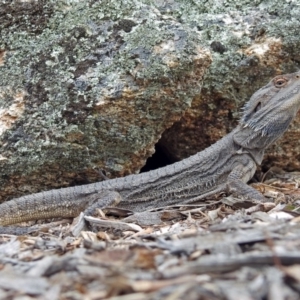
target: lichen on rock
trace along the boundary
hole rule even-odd
[[[32,0],[28,1],[1,1],[0,16],[0,107],[7,113],[0,115],[0,125],[9,114],[12,120],[7,127],[1,126],[1,187],[0,198],[4,199],[41,190],[99,180],[99,175],[93,168],[104,169],[109,176],[120,176],[138,171],[154,150],[154,145],[164,130],[178,120],[190,105],[194,96],[200,92],[202,77],[210,62],[210,52],[201,48],[201,37],[197,31],[181,24],[172,17],[165,17],[154,7],[135,0],[121,1],[57,1]],[[13,109],[19,103],[18,112]],[[23,111],[19,111],[21,100]]]
[[[202,45],[211,51],[212,62],[205,76],[201,93],[194,98],[191,109],[189,108],[180,122],[176,122],[171,129],[165,132],[160,143],[176,161],[182,159],[202,150],[232,130],[237,124],[240,114],[240,110],[253,93],[268,82],[273,77],[280,74],[296,72],[300,69],[300,56],[299,52],[300,44],[300,4],[298,0],[285,1],[277,0],[272,1],[262,0],[213,0],[205,1],[171,0],[167,1],[151,0],[160,12],[165,15],[170,15],[178,20],[182,24],[197,30],[201,37]],[[265,168],[275,164],[290,170],[300,169],[299,156],[300,146],[294,142],[299,138],[300,120],[298,117],[293,125],[279,142],[267,151],[264,162]]]

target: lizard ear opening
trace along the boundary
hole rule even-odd
[[[260,101],[255,107],[254,112],[255,113],[259,110],[260,110],[262,106]]]
[[[245,123],[258,111],[262,108],[262,106],[261,102],[258,102],[254,108],[254,109],[250,111],[246,114],[244,115],[242,119],[243,123]]]

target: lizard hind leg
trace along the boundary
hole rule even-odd
[[[104,209],[110,207],[114,207],[118,205],[121,202],[122,198],[120,194],[118,193],[119,192],[106,190],[107,191],[103,191],[96,193],[94,193],[86,197],[90,197],[89,202],[88,200],[88,205],[84,212],[84,215],[93,215],[95,211],[95,209],[99,208],[100,209]]]
[[[80,232],[86,228],[87,222],[86,222],[84,217],[94,215],[96,209],[103,209],[111,207],[114,207],[118,205],[122,199],[121,195],[117,192],[113,191],[102,191],[94,193],[89,193],[85,195],[84,196],[88,204],[87,203],[87,208],[75,219],[74,220],[71,229],[73,236],[79,236]],[[93,230],[94,229],[92,225],[91,226],[87,226],[89,227]]]

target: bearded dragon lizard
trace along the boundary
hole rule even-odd
[[[254,93],[244,108],[242,116],[236,128],[217,142],[206,149],[184,160],[165,167],[144,173],[78,186],[52,190],[24,196],[19,198],[13,199],[0,205],[0,226],[8,225],[25,221],[59,217],[74,217],[83,211],[90,214],[96,207],[101,208],[114,207],[128,210],[134,213],[141,212],[154,208],[180,204],[190,204],[220,192],[225,192],[238,194],[244,199],[254,199],[260,202],[266,201],[265,197],[259,192],[247,184],[262,161],[265,149],[283,135],[296,115],[300,107],[300,72],[277,76],[266,85]]]

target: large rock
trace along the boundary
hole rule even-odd
[[[300,69],[300,2],[296,0],[286,1],[276,0],[272,1],[264,0],[257,1],[239,0],[235,1],[227,0],[196,1],[174,0],[164,1],[153,0],[158,10],[165,15],[171,15],[183,24],[189,26],[198,31],[202,38],[202,44],[210,49],[213,61],[206,74],[201,94],[195,97],[191,107],[180,121],[175,123],[172,128],[165,132],[160,143],[175,161],[189,156],[205,148],[230,131],[237,124],[240,109],[255,91],[264,85],[273,77],[278,74],[294,72]],[[300,169],[300,145],[298,141],[300,137],[300,116],[288,132],[267,153],[264,163],[265,168],[275,164],[289,170]]]
[[[136,0],[120,1],[71,1],[53,0],[5,1],[1,0],[0,5],[0,130],[1,137],[0,176],[0,198],[4,199],[41,190],[99,180],[95,167],[102,169],[110,176],[121,176],[138,171],[153,152],[154,146],[164,130],[178,120],[190,105],[194,96],[199,94],[203,75],[211,61],[209,51],[202,48],[202,37],[198,31],[186,25],[182,25],[172,17],[164,16],[155,8]]]
[[[153,146],[163,133],[163,138],[158,142],[174,160],[181,159],[205,148],[227,133],[237,124],[240,109],[253,93],[277,74],[297,71],[300,66],[300,23],[299,19],[300,9],[298,1],[264,0],[259,1],[237,0],[186,1],[182,0],[73,1],[49,0],[8,1],[0,0],[0,139],[2,146],[0,160],[1,189],[0,198],[6,198],[45,189],[99,180],[95,167],[105,170],[109,177],[121,176],[138,171],[154,150]],[[267,152],[265,167],[275,164],[291,169],[300,169],[300,146],[299,140],[300,117],[281,141]],[[212,57],[212,63],[207,72],[201,92],[200,87],[203,75]],[[175,122],[173,128],[165,130]],[[185,113],[180,122],[176,122]]]

